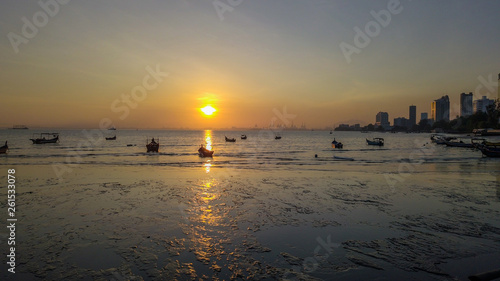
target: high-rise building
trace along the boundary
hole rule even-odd
[[[408,122],[409,122],[408,126],[410,129],[414,126],[416,125],[416,106],[412,105],[409,108],[409,117]]]
[[[375,125],[377,126],[381,126],[385,129],[387,130],[391,128],[390,127],[389,116],[387,112],[379,112],[376,116],[376,121]]]
[[[428,113],[424,112],[420,114],[422,115],[421,116],[420,121],[424,120],[428,120]]]
[[[494,104],[495,100],[491,99],[489,99],[485,96],[482,97],[482,98],[473,102],[473,107],[474,113],[481,112],[482,112],[486,113],[489,106]]]
[[[471,91],[469,94],[463,93],[460,96],[460,116],[463,117],[469,116],[473,114],[473,94]]]
[[[431,116],[434,122],[445,120],[443,121],[449,121],[450,108],[449,99],[448,95],[444,95],[446,96],[443,96],[439,99],[433,101],[431,107]]]
[[[399,118],[394,118],[394,122],[393,123],[394,127],[399,127],[408,128],[410,124],[409,125],[409,120],[403,117],[397,117]]]

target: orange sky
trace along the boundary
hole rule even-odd
[[[22,123],[32,127],[97,128],[102,118],[110,118],[117,128],[194,128],[267,127],[275,116],[273,109],[287,108],[288,112],[295,115],[294,124],[298,126],[304,123],[310,128],[322,128],[341,123],[374,123],[377,111],[389,112],[390,121],[396,117],[408,117],[408,105],[417,105],[418,120],[421,112],[430,112],[430,103],[445,94],[450,95],[452,110],[457,109],[461,92],[474,92],[477,98],[483,95],[494,97],[498,91],[489,84],[478,90],[491,76],[496,83],[498,69],[499,36],[493,36],[500,28],[497,16],[500,6],[498,2],[482,2],[424,3],[402,2],[401,14],[392,14],[392,21],[348,62],[339,46],[342,42],[354,45],[355,27],[363,27],[374,19],[370,12],[386,9],[387,1],[319,3],[321,1],[273,2],[246,1],[220,18],[210,1],[203,3],[183,1],[151,2],[141,5],[129,0],[117,3],[74,1],[59,7],[59,11],[25,44],[19,44],[17,54],[7,35],[0,43],[0,92],[2,96],[0,115],[0,128]],[[30,19],[40,8],[35,1],[20,0],[1,11],[0,33],[23,35],[23,17]],[[145,94],[128,105],[128,114],[124,118],[122,95],[137,94],[145,79],[149,82]],[[212,118],[205,118],[198,109],[210,103],[218,110]],[[167,74],[159,81],[150,81],[148,67]],[[463,9],[482,17],[463,17]]]

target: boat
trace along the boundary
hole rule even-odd
[[[114,127],[112,127],[107,130],[116,130],[116,127],[112,126]]]
[[[116,140],[116,135],[113,137],[107,137],[104,139],[109,140]]]
[[[500,157],[500,148],[490,147],[492,146],[480,145],[476,145],[477,148],[481,151],[484,156],[498,158]]]
[[[347,161],[354,161],[354,160],[353,158],[345,157],[334,156],[334,159],[342,160]]]
[[[59,141],[59,133],[41,133],[39,134],[33,134],[33,138],[31,139],[30,139],[33,143],[34,144],[38,144],[55,143]]]
[[[241,134],[241,138],[242,140],[246,140],[247,138],[247,136],[243,134],[242,136]]]
[[[458,139],[455,137],[449,137],[439,136],[441,137],[437,137],[434,141],[433,139],[433,142],[439,145],[445,145],[447,141],[452,141]]]
[[[282,138],[280,135],[276,135],[275,138],[275,140],[278,140]]]
[[[439,134],[433,134],[430,136],[430,140],[435,143],[437,141],[443,139],[444,136]]]
[[[0,154],[5,154],[7,152],[8,148],[7,141],[6,141],[4,146],[0,147]]]
[[[202,157],[213,157],[214,150],[213,152],[213,150],[209,150],[202,144],[198,150],[199,156]]]
[[[458,147],[469,148],[473,148],[474,146],[474,144],[470,143],[465,143],[461,140],[457,141],[449,141],[445,140],[444,143],[445,141],[446,146],[451,147]]]
[[[483,143],[484,145],[489,146],[500,146],[500,142],[489,142],[485,140]]]
[[[146,145],[147,151],[148,152],[158,152],[159,150],[159,146],[160,146],[159,142],[159,138],[157,143],[154,138],[152,138],[150,143]]]
[[[24,125],[15,125],[10,129],[28,129],[28,127]]]
[[[500,129],[494,129],[488,128],[490,129],[474,129],[473,132],[474,135],[487,136],[500,136]]]
[[[475,141],[486,141],[483,139],[478,139],[474,138],[473,140],[472,138],[470,143],[465,143],[462,139],[458,139],[458,141],[448,140],[444,139],[444,144],[445,142],[446,146],[453,147],[474,148],[478,143],[473,142]],[[458,138],[453,138],[456,139]]]
[[[225,141],[228,142],[236,142],[236,139],[234,138],[228,138],[226,135],[225,137]]]
[[[343,148],[343,144],[341,142],[337,142],[335,138],[334,139],[332,142],[332,147],[335,148]]]
[[[368,145],[383,146],[384,144],[384,139],[382,138],[374,138],[371,140],[366,139],[366,141]]]

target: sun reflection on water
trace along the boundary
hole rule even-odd
[[[205,130],[205,144],[206,142],[205,146],[208,150],[212,150],[212,131],[210,130]]]
[[[205,163],[204,166],[205,171],[207,174],[211,172],[210,171],[212,165],[209,159],[208,162]]]

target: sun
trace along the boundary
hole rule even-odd
[[[206,116],[210,116],[214,114],[217,110],[211,106],[209,105],[205,106],[205,107],[200,109]]]

